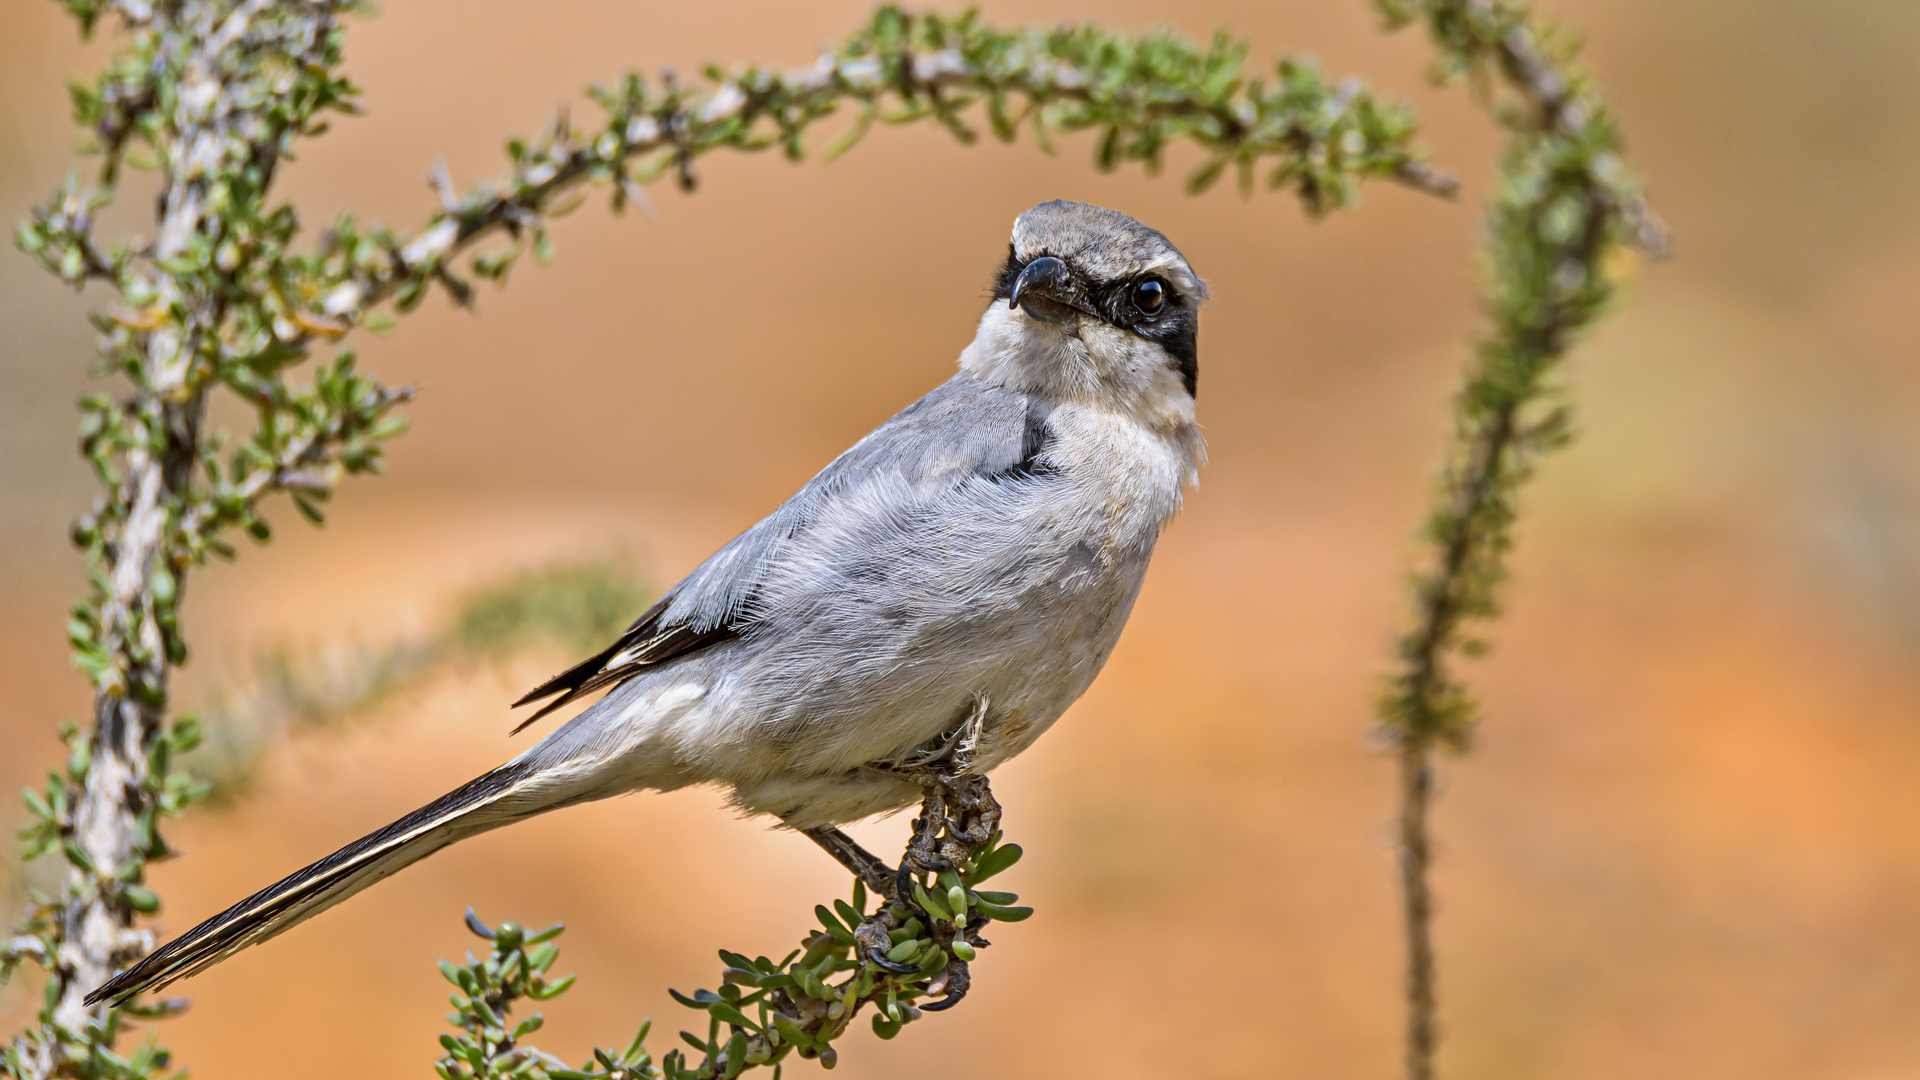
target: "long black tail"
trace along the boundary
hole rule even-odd
[[[230,907],[117,975],[86,997],[89,1005],[108,999],[118,1003],[136,994],[160,988],[221,961],[243,949],[269,939],[417,861],[453,843],[562,804],[566,799],[542,800],[533,788],[538,769],[530,762],[514,761],[496,769]]]

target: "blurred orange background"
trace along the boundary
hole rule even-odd
[[[1260,60],[1304,51],[1416,104],[1438,162],[1469,182],[1458,205],[1376,185],[1359,212],[1312,225],[1285,195],[1183,197],[1177,178],[1094,172],[1088,141],[964,150],[934,129],[884,130],[831,167],[760,157],[709,158],[696,196],[657,188],[658,216],[610,217],[601,198],[561,224],[552,267],[525,266],[468,314],[434,299],[390,336],[360,342],[364,366],[422,389],[385,479],[350,482],[323,532],[284,514],[278,541],[193,580],[181,704],[204,702],[266,644],[378,639],[428,618],[461,586],[557,557],[629,552],[663,585],[767,511],[841,448],[945,377],[970,334],[1014,215],[1053,196],[1109,204],[1165,230],[1211,281],[1198,400],[1213,462],[1161,549],[1130,628],[1104,677],[1046,740],[995,778],[1027,860],[1007,879],[1040,913],[995,935],[966,1005],[882,1043],[859,1032],[841,1052],[846,1076],[1386,1077],[1398,1070],[1401,950],[1390,833],[1392,766],[1370,738],[1372,692],[1406,608],[1402,578],[1472,332],[1475,224],[1499,138],[1460,91],[1428,89],[1420,36],[1383,37],[1365,3],[987,2],[992,21],[1237,31]],[[1445,765],[1437,876],[1446,1076],[1893,1078],[1920,1071],[1920,364],[1920,214],[1920,6],[1868,0],[1552,0],[1550,13],[1579,28],[1678,245],[1571,361],[1582,436],[1532,487],[1497,652],[1471,669],[1488,715],[1473,754]],[[664,991],[713,984],[716,946],[779,955],[846,881],[809,843],[721,813],[712,791],[579,807],[461,846],[187,985],[195,1008],[160,1032],[201,1079],[426,1076],[445,1002],[434,961],[469,947],[458,914],[570,923],[560,964],[582,974],[539,1041],[575,1061],[655,1015],[661,1052],[686,1015]],[[316,229],[342,208],[410,227],[430,209],[425,170],[443,156],[456,178],[496,174],[504,135],[531,132],[588,80],[713,60],[799,66],[864,20],[865,4],[414,1],[352,26],[347,60],[369,112],[308,147],[282,187]],[[0,263],[0,790],[29,782],[56,758],[55,724],[87,711],[60,629],[81,580],[64,528],[93,495],[72,443],[93,307],[11,252]],[[510,755],[508,699],[570,656],[436,683],[346,733],[280,746],[237,811],[195,813],[171,833],[189,857],[158,868],[168,934]],[[53,3],[0,7],[0,218],[17,219],[67,173],[74,141],[62,83],[94,70],[112,40],[82,46]],[[27,1020],[30,994],[0,993],[0,1030]],[[876,851],[896,851],[903,823],[861,827]],[[137,229],[147,196],[133,189],[114,221]]]

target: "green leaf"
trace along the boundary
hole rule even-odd
[[[577,975],[570,975],[540,988],[531,990],[529,996],[537,1000],[550,1000],[563,994],[574,985],[577,980]]]
[[[830,909],[825,904],[816,904],[815,913],[820,925],[830,933],[837,930],[844,933],[848,931],[848,927],[844,926]],[[841,935],[835,934],[836,938]]]
[[[916,879],[913,883],[912,893],[914,899],[924,911],[936,918],[951,921],[952,914],[943,904],[927,891],[921,882]]]
[[[997,921],[1016,922],[1025,920],[1033,914],[1034,909],[1030,907],[1005,907],[991,903],[981,899],[975,905],[980,912]]]
[[[629,1064],[638,1060],[645,1047],[645,1041],[650,1031],[651,1025],[651,1019],[642,1022],[635,1036],[621,1055],[621,1061]]]
[[[1213,157],[1189,175],[1183,184],[1188,195],[1199,195],[1210,189],[1220,178],[1230,163],[1230,157]]]
[[[314,526],[325,525],[325,514],[305,496],[299,493],[295,493],[291,495],[291,500],[300,514]]]
[[[851,905],[844,901],[837,899],[833,902],[835,909],[848,928],[856,930],[864,919],[856,905]],[[864,899],[864,897],[858,894],[864,890],[857,890],[856,899]]]
[[[1022,848],[1016,844],[1004,844],[977,860],[972,878],[974,883],[982,882],[1010,868],[1020,860],[1024,853]]]
[[[799,1049],[812,1049],[816,1044],[816,1040],[803,1031],[784,1015],[776,1013],[771,1018],[776,1032],[786,1041]]]
[[[747,1018],[739,1009],[724,1002],[719,1002],[708,1006],[709,1014],[724,1022],[755,1031],[760,1030],[760,1026]]]

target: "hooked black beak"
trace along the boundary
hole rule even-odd
[[[1018,306],[1031,317],[1051,324],[1073,321],[1082,309],[1073,300],[1071,276],[1066,265],[1061,259],[1048,256],[1035,259],[1024,267],[1013,284],[1008,301],[1010,307]]]

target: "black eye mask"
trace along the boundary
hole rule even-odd
[[[1072,271],[1076,285],[1087,301],[1087,307],[1111,325],[1162,346],[1190,395],[1197,395],[1197,312],[1156,274],[1088,287],[1078,269]],[[996,275],[993,298],[1001,302],[1010,299],[1014,285],[1025,265],[1010,243],[1006,262]],[[1158,304],[1152,311],[1147,310],[1158,292]]]

